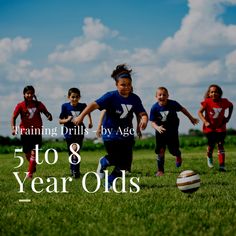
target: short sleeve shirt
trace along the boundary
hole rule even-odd
[[[201,104],[205,111],[205,118],[210,124],[209,128],[208,126],[207,128],[203,123],[203,131],[204,133],[215,132],[225,132],[226,130],[225,113],[226,109],[233,106],[233,105],[228,99],[224,98],[222,98],[218,101],[214,101],[210,98],[206,98],[205,100],[201,102]]]
[[[75,106],[72,106],[69,101],[68,103],[66,103],[62,104],[61,108],[61,112],[59,118],[61,119],[65,119],[69,117],[70,116],[72,116],[72,119],[80,115],[81,112],[86,108],[86,104],[84,103],[79,103]],[[73,122],[71,121],[70,121],[64,124],[64,126],[63,133],[65,138],[70,138],[77,135],[83,135],[84,133],[84,129],[85,127],[83,123],[79,126],[75,126]]]
[[[17,104],[13,113],[13,115],[16,119],[17,118],[19,114],[21,117],[20,128],[23,135],[27,130],[27,129],[34,128],[42,128],[42,122],[41,113],[48,113],[48,112],[45,106],[42,102],[38,101],[32,101],[27,103],[27,106],[25,101],[23,101]]]
[[[137,115],[143,112],[147,113],[146,112],[143,106],[140,98],[136,94],[132,93],[127,97],[121,96],[117,90],[116,91],[112,91],[105,94],[101,97],[95,101],[99,106],[100,111],[106,109],[106,114],[104,118],[103,123],[102,136],[104,141],[113,140],[119,140],[134,139],[134,131],[132,122],[133,118],[133,112]]]
[[[165,128],[167,133],[172,132],[178,132],[179,120],[178,115],[177,117],[177,112],[181,111],[184,108],[176,101],[168,99],[167,104],[163,106],[159,105],[158,102],[153,105],[150,112],[150,116],[149,120],[155,122],[158,126],[162,126],[161,125]]]

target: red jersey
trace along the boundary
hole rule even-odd
[[[209,128],[204,125],[203,126],[203,131],[204,133],[215,132],[225,132],[226,130],[225,114],[225,110],[234,105],[231,102],[225,98],[218,99],[220,100],[218,101],[214,101],[210,98],[206,98],[205,100],[201,102],[201,104],[205,110],[205,118],[210,124]]]
[[[22,133],[28,132],[27,131],[27,129],[34,128],[42,128],[42,122],[41,113],[47,114],[49,112],[48,111],[44,105],[44,104],[39,101],[32,101],[27,103],[27,107],[25,101],[18,103],[15,108],[13,115],[15,119],[17,118],[20,113],[21,118],[20,127]]]

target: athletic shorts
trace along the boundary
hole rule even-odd
[[[209,146],[213,146],[213,147],[217,144],[221,143],[223,145],[225,141],[226,133],[227,132],[209,132],[211,133],[206,133],[207,141],[208,139],[208,144]]]
[[[173,133],[169,134],[165,133],[161,134],[157,132],[156,133],[156,144],[155,153],[159,155],[162,149],[166,149],[167,146],[169,151],[173,156],[181,156],[181,152],[179,148],[179,140],[178,133]]]
[[[110,164],[111,165],[113,165],[117,167],[121,170],[126,170],[131,171],[132,160],[133,156],[133,152],[134,140],[116,140],[114,141],[104,141],[104,145],[106,149],[108,155],[106,157]]]
[[[21,142],[23,147],[23,151],[24,153],[28,153],[32,151],[31,150],[35,149],[36,144],[38,144],[39,149],[42,145],[42,136],[40,135],[21,135]]]

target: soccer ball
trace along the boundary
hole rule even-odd
[[[200,186],[200,176],[195,172],[191,170],[184,170],[186,171],[182,171],[177,178],[177,182],[176,183],[179,190],[185,193],[192,193],[198,190]]]

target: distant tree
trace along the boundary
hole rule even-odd
[[[197,129],[189,129],[188,134],[188,135],[193,136],[202,137],[203,135],[202,131],[201,131]]]

